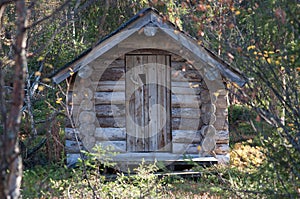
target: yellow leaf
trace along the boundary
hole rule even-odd
[[[37,61],[43,61],[45,59],[43,58],[45,57],[41,56],[39,57],[38,57]]]
[[[235,13],[235,15],[240,15],[241,13],[238,9]]]
[[[35,72],[35,76],[41,76],[41,72],[37,71]]]
[[[53,69],[53,65],[48,63],[43,64],[47,67],[50,67],[48,68]]]
[[[255,45],[250,45],[252,46],[248,46],[247,49],[248,51],[252,49],[255,49]]]
[[[272,58],[267,58],[267,62],[270,64],[272,60],[270,59]]]
[[[56,101],[57,104],[60,104],[62,100],[62,98],[58,98]]]
[[[199,144],[197,147],[198,152],[199,151],[201,150],[201,146]]]
[[[45,87],[43,85],[39,85],[41,86],[38,86],[38,90],[41,91],[43,91]]]
[[[280,63],[279,59],[278,61],[277,59],[275,62],[276,65],[279,65]]]
[[[46,83],[49,82],[51,82],[51,79],[47,78],[43,78],[42,81]]]

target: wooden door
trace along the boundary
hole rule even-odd
[[[143,152],[152,151],[171,151],[170,110],[170,55],[127,55],[125,61],[126,59],[126,121],[127,143],[127,151]]]

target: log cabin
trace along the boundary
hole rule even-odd
[[[140,163],[143,159],[147,162],[160,161],[166,164],[187,164],[183,157],[189,157],[194,161],[201,163],[224,162],[229,162],[229,130],[227,114],[228,99],[225,81],[232,82],[242,87],[246,81],[238,71],[219,58],[186,33],[180,30],[173,24],[165,19],[154,8],[148,8],[141,11],[122,26],[101,40],[97,44],[57,71],[52,78],[54,83],[58,84],[70,77],[74,79],[69,95],[74,125],[66,127],[66,149],[68,165],[74,164],[80,156],[80,149],[91,151],[97,145],[104,147],[112,146],[109,150],[119,153],[112,158],[122,169]],[[77,144],[77,138],[80,138],[80,145]]]

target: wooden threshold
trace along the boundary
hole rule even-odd
[[[144,161],[145,164],[148,164],[156,162],[160,165],[164,165],[169,169],[174,171],[175,170],[180,170],[189,169],[196,165],[207,165],[217,164],[218,160],[214,157],[199,157],[199,155],[195,154],[185,154],[185,155],[169,153],[160,153],[156,152],[158,153],[126,153],[115,155],[117,156],[112,157],[112,161],[117,163],[118,167],[122,170],[125,168],[135,168],[141,164]]]

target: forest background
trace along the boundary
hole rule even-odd
[[[223,196],[269,198],[298,198],[300,193],[300,124],[299,85],[300,63],[299,59],[300,37],[300,4],[298,0],[266,0],[262,1],[224,0],[213,1],[209,0],[180,0],[176,1],[166,0],[49,0],[0,0],[0,121],[0,198],[17,198],[21,195],[25,198],[48,197],[109,197],[113,194],[123,193],[125,197],[143,196],[164,197],[170,196],[199,197],[211,196],[217,198]],[[141,167],[138,177],[127,177],[120,175],[117,181],[109,182],[104,180],[99,184],[100,174],[93,170],[85,169],[88,162],[75,170],[64,168],[64,123],[66,112],[64,104],[66,83],[58,86],[51,83],[51,76],[60,68],[108,34],[145,7],[154,7],[166,18],[198,40],[200,44],[210,49],[233,67],[239,69],[248,80],[244,88],[231,84],[227,85],[231,98],[231,105],[229,113],[231,137],[231,165],[226,167],[194,168],[202,173],[201,177],[197,182],[179,178],[173,179],[159,179]],[[113,193],[109,191],[112,187],[119,187]],[[155,192],[148,191],[153,185]],[[150,171],[156,171],[155,167],[150,167]]]

